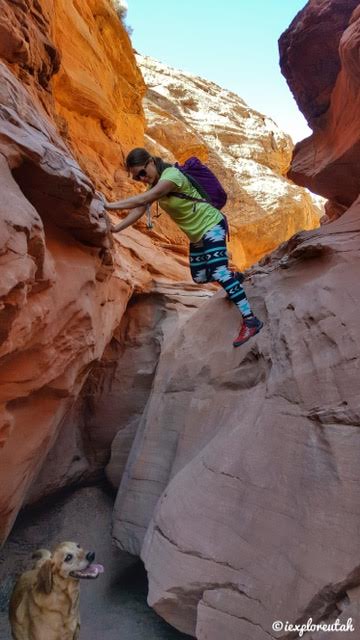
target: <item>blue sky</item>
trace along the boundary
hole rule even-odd
[[[129,0],[126,23],[133,28],[132,40],[134,48],[144,55],[148,55],[178,69],[194,73],[238,94],[252,107],[273,118],[280,128],[290,134],[295,142],[311,134],[279,69],[278,38],[287,27],[300,9],[306,4],[306,0],[224,0],[222,2],[207,0]]]

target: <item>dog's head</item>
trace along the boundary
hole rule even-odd
[[[55,581],[77,581],[81,579],[94,579],[104,570],[102,565],[94,564],[95,552],[90,551],[86,551],[80,547],[80,545],[74,542],[63,542],[56,547],[51,555],[51,557],[42,562],[39,568],[37,585],[39,590],[47,594],[51,593]]]

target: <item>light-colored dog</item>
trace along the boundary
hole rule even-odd
[[[86,578],[95,578],[104,571],[102,565],[93,564],[95,553],[85,551],[77,544],[73,542],[63,542],[56,547],[52,553],[45,549],[41,549],[32,556],[36,561],[33,569],[22,574],[16,582],[10,601],[9,615],[12,634],[14,640],[78,640],[80,628],[79,603],[79,580]]]

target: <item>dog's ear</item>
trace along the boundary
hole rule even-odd
[[[41,562],[51,558],[51,553],[49,550],[41,548],[33,552],[32,556],[32,560],[37,561],[33,564],[37,565]]]
[[[46,594],[50,594],[53,586],[52,564],[51,560],[46,560],[42,565],[38,571],[37,588],[40,592],[42,592]]]

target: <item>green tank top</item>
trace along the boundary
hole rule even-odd
[[[198,242],[206,232],[221,221],[223,217],[220,211],[208,203],[196,202],[167,195],[159,199],[159,205],[187,235],[191,242]],[[164,170],[160,176],[160,180],[167,180],[174,183],[174,190],[196,198],[202,197],[182,172],[175,167],[169,167]]]

